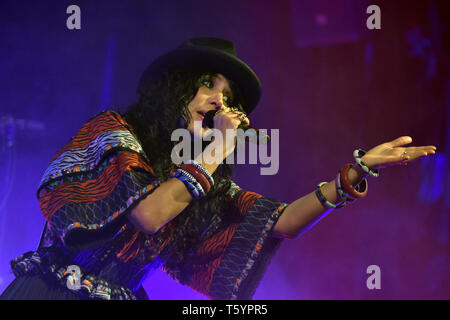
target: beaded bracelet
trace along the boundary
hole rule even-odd
[[[187,172],[181,169],[177,169],[172,175],[173,178],[176,178],[183,182],[193,197],[197,199],[202,197],[206,195],[202,187],[194,177]]]
[[[195,166],[192,164],[182,164],[180,168],[192,175],[199,183],[202,187],[205,193],[206,193],[211,189],[211,185],[208,179],[206,178],[204,173]]]
[[[370,175],[373,177],[377,178],[379,175],[379,170],[377,169],[373,171],[361,160],[362,156],[363,156],[367,153],[364,150],[360,149],[355,149],[353,155],[356,162],[362,169],[365,173]]]
[[[344,192],[354,199],[363,197],[367,195],[368,189],[367,179],[364,179],[360,184],[357,191],[354,187],[353,187],[348,178],[348,172],[352,165],[351,163],[348,163],[341,169],[340,174],[340,183]]]
[[[185,163],[190,164],[192,164],[193,165],[201,171],[205,176],[208,180],[211,186],[211,188],[214,184],[214,180],[212,176],[206,168],[202,165],[196,161],[194,160],[190,160]]]
[[[200,198],[201,196],[198,190],[195,186],[189,179],[182,175],[178,175],[180,176],[174,176],[174,177],[183,182],[183,183],[186,187],[191,195],[196,199]]]
[[[199,192],[201,196],[204,196],[206,194],[203,188],[199,182],[195,179],[195,177],[185,170],[181,169],[178,169],[182,175],[189,179],[190,181],[196,188]]]
[[[326,199],[322,193],[320,188],[325,184],[328,182],[320,182],[316,188],[315,193],[320,202],[325,206],[332,209],[339,209],[345,206],[346,206],[346,201],[338,205],[336,205],[330,202]]]

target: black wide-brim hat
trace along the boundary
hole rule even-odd
[[[256,108],[261,96],[261,83],[254,71],[244,62],[237,57],[234,43],[225,39],[204,37],[202,38],[193,38],[184,42],[177,48],[159,57],[144,71],[139,82],[138,89],[138,93],[144,93],[151,83],[156,80],[167,70],[173,68],[186,68],[203,70],[216,73],[220,73],[237,84],[242,94],[244,101],[242,101],[245,112],[249,114]]]

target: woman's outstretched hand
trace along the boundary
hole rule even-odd
[[[408,136],[402,136],[392,141],[381,144],[369,150],[361,159],[366,165],[372,169],[378,169],[396,165],[404,165],[417,159],[427,156],[435,154],[436,147],[431,145],[429,146],[405,147],[405,145],[412,143],[412,138]]]

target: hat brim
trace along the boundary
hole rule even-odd
[[[169,52],[157,58],[144,72],[139,83],[138,91],[144,89],[159,76],[168,69],[177,67],[184,68],[193,68],[222,74],[236,83],[240,89],[244,100],[243,105],[245,111],[248,115],[256,108],[261,96],[261,84],[258,78],[251,68],[244,62],[238,58],[225,52],[206,47],[194,47],[192,48],[179,48]]]

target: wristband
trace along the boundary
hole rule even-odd
[[[206,194],[200,184],[196,181],[194,177],[187,172],[181,169],[177,169],[172,175],[173,178],[176,178],[184,183],[188,190],[194,198],[198,199],[202,197]]]
[[[377,169],[373,171],[361,160],[361,157],[365,155],[366,153],[364,150],[360,149],[355,149],[353,155],[356,162],[362,169],[365,173],[370,175],[373,177],[377,178],[379,175],[379,170]]]
[[[349,197],[351,196],[343,191],[340,181],[340,173],[339,171],[335,180],[336,184],[336,188],[338,192],[340,199],[347,202],[352,202],[356,200],[355,198]]]
[[[208,180],[212,188],[213,185],[214,187],[214,180],[212,176],[206,168],[202,165],[196,161],[194,160],[190,160],[185,163],[187,164],[191,164],[193,165],[203,173]]]
[[[204,173],[195,166],[192,164],[183,164],[182,163],[181,168],[182,169],[190,174],[199,182],[203,189],[206,194],[211,188],[211,185],[209,181],[205,176]]]
[[[338,205],[336,205],[328,201],[324,196],[321,191],[321,186],[322,186],[328,182],[321,182],[316,188],[315,193],[320,202],[325,206],[332,209],[339,209],[345,206],[346,206],[346,201]]]
[[[348,172],[349,170],[352,166],[352,164],[348,163],[341,169],[340,174],[340,183],[344,192],[354,199],[364,197],[367,195],[368,189],[367,179],[364,179],[358,186],[358,190],[355,189],[352,185],[348,179]]]

